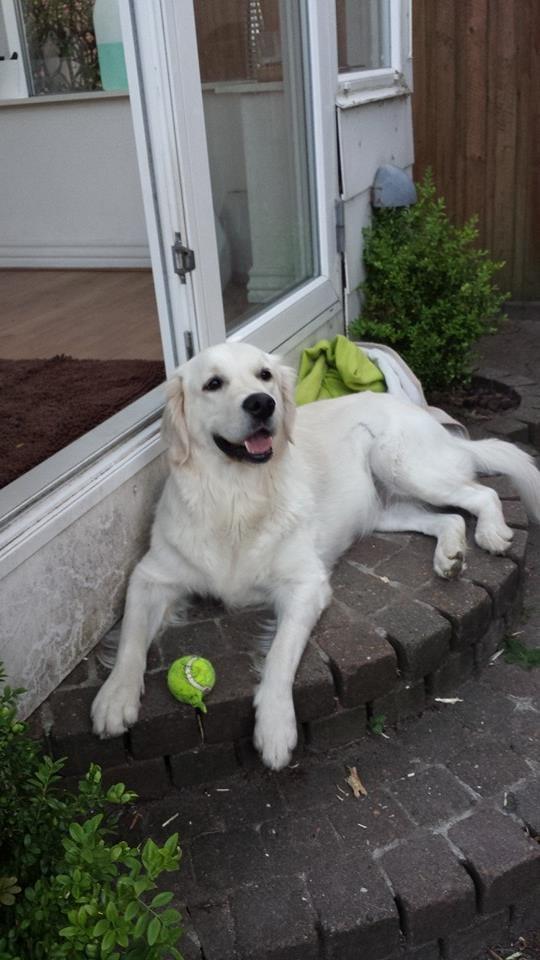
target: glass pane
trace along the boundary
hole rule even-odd
[[[290,0],[195,0],[197,35],[221,277],[226,325],[229,332],[318,272],[314,252],[313,180],[310,165],[311,149],[310,126],[305,97],[306,78],[302,39],[302,2]]]
[[[339,72],[379,69],[391,66],[390,39],[390,0],[336,0],[336,7],[338,38],[338,56]]]
[[[2,133],[0,144],[2,235],[0,246],[0,423],[0,488],[84,436],[86,455],[95,435],[92,429],[151,391],[166,377],[128,93],[110,97],[97,93],[93,96],[25,97],[0,106]],[[25,1],[24,9],[44,18],[48,9],[55,18],[60,10],[87,9],[92,4]],[[75,83],[83,78],[70,63],[64,70],[50,65],[44,68],[42,93],[51,92],[51,83],[62,85],[70,70]]]

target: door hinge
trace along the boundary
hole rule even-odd
[[[186,358],[188,360],[194,357],[194,351],[193,336],[191,331],[187,330],[184,333],[184,339]]]
[[[335,201],[335,217],[336,239],[336,247],[339,254],[345,254],[345,230],[344,207],[344,200],[340,198]]]
[[[175,242],[172,246],[173,263],[174,271],[180,278],[181,283],[186,283],[186,277],[187,273],[192,272],[195,268],[195,258],[194,251],[183,244],[180,232],[175,232]]]

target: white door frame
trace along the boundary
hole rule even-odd
[[[139,33],[145,37],[144,49],[140,51],[146,100],[146,117],[139,114],[135,104],[134,116],[139,144],[147,134],[156,146],[165,143],[169,155],[155,172],[158,202],[171,237],[179,228],[185,243],[195,252],[196,269],[188,276],[184,289],[192,295],[174,304],[175,276],[171,287],[174,312],[179,331],[191,331],[195,348],[201,349],[226,337],[199,64],[198,60],[193,0],[121,0],[121,5],[130,5]],[[335,4],[321,4],[314,0],[304,0],[308,35],[304,40],[304,55],[310,63],[311,110],[313,127],[314,179],[317,196],[315,230],[318,234],[319,254],[319,274],[261,312],[231,335],[230,340],[248,340],[267,350],[275,350],[295,333],[341,301],[341,263],[336,249],[334,209],[338,191],[337,147],[335,116],[335,100],[337,85],[337,50],[329,38],[335,35]],[[178,183],[182,183],[182,198],[178,194]],[[174,216],[180,226],[174,226]]]

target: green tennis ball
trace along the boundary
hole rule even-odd
[[[188,655],[174,661],[168,670],[167,679],[168,688],[173,696],[180,701],[191,705],[206,713],[207,709],[203,699],[204,695],[212,690],[215,684],[216,676],[212,664],[206,659],[192,655]]]

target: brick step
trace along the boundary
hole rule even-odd
[[[315,630],[299,668],[294,693],[299,729],[299,751],[330,748],[359,738],[373,719],[384,716],[387,726],[420,713],[437,697],[449,695],[460,682],[476,674],[495,652],[519,609],[527,538],[527,518],[510,485],[501,477],[484,481],[495,487],[502,499],[507,522],[515,529],[513,546],[507,557],[493,557],[476,548],[470,535],[466,568],[459,580],[443,581],[432,574],[433,539],[414,534],[375,535],[355,543],[337,566],[333,578],[334,599]],[[261,634],[261,612],[229,614],[218,604],[201,602],[193,607],[190,621],[180,626],[169,626],[152,647],[139,722],[122,738],[100,741],[92,735],[89,718],[90,704],[106,674],[94,652],[78,666],[32,717],[32,727],[55,757],[67,757],[66,776],[82,774],[93,760],[105,768],[107,781],[123,780],[144,798],[157,798],[171,785],[184,786],[222,777],[259,764],[251,743],[253,723],[252,697],[257,677],[252,663],[253,640]],[[212,659],[217,673],[217,684],[206,700],[209,711],[205,716],[173,699],[166,687],[166,669],[174,659],[190,652]]]

